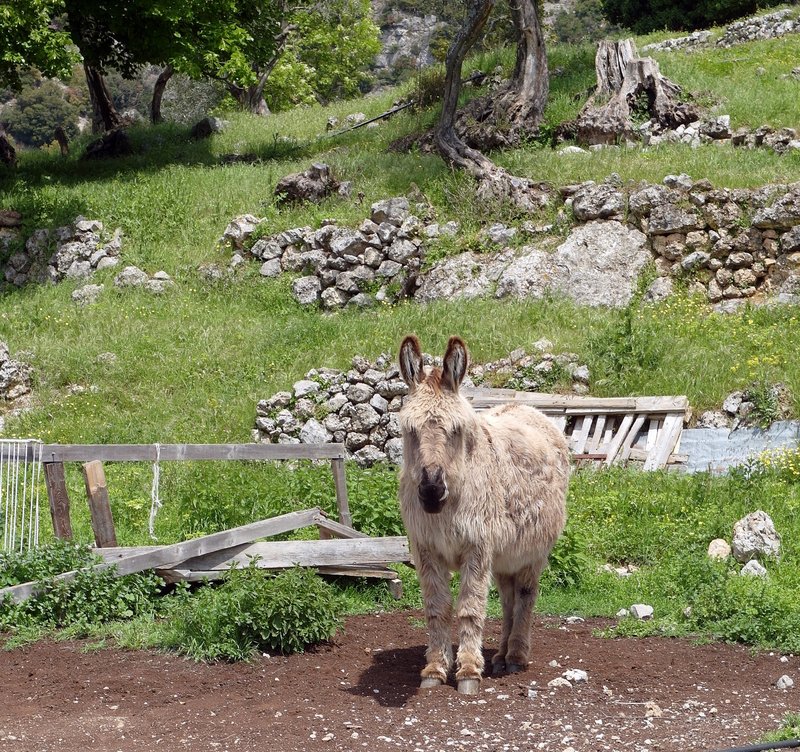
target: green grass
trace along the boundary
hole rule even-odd
[[[299,307],[290,297],[291,278],[264,281],[252,263],[224,283],[203,282],[197,266],[230,259],[217,243],[230,219],[243,212],[263,216],[268,233],[331,219],[355,227],[368,215],[371,202],[419,188],[442,221],[456,219],[463,228],[456,240],[436,252],[477,249],[480,227],[498,218],[475,201],[469,181],[429,154],[387,152],[393,140],[431,126],[437,111],[405,111],[376,127],[329,138],[325,133],[326,118],[359,111],[376,116],[414,87],[411,81],[402,88],[364,99],[283,113],[263,119],[227,113],[228,129],[208,142],[190,143],[187,129],[170,125],[132,130],[138,154],[112,163],[79,162],[80,142],[64,160],[55,151],[23,152],[17,172],[0,172],[0,207],[22,210],[26,229],[66,224],[80,214],[123,229],[123,263],[171,274],[177,287],[161,297],[113,288],[114,269],[96,275],[107,286],[98,304],[79,310],[69,298],[76,282],[6,291],[0,297],[0,339],[35,368],[34,409],[6,422],[6,434],[64,443],[249,442],[257,401],[289,387],[312,367],[348,368],[352,356],[394,352],[403,334],[417,332],[427,352],[441,353],[453,332],[466,338],[476,362],[494,360],[545,337],[590,366],[594,395],[686,394],[695,413],[718,407],[727,393],[755,382],[783,381],[793,394],[795,415],[800,414],[799,330],[796,307],[750,309],[728,316],[713,314],[703,302],[681,294],[662,304],[619,311],[580,309],[566,300],[517,301],[473,300],[324,314]],[[774,603],[793,605],[797,487],[768,475],[750,480],[617,472],[576,475],[571,490],[569,534],[557,555],[573,580],[567,586],[543,588],[543,611],[612,615],[622,606],[650,598],[665,617],[658,629],[714,631],[707,625],[679,621],[682,608],[694,598],[682,583],[681,561],[696,573],[698,593],[725,582],[724,574],[705,568],[703,546],[759,504],[774,515],[786,543],[786,560],[772,572]],[[247,463],[162,463],[161,508],[155,525],[158,541],[167,543],[315,504],[334,511],[333,485],[328,468]],[[514,173],[559,185],[618,174],[625,181],[661,182],[666,174],[684,172],[722,187],[750,187],[799,179],[800,156],[716,146],[607,150],[566,158],[538,142],[492,158]],[[800,126],[800,99],[795,78],[782,78],[800,55],[800,36],[720,50],[657,55],[664,73],[738,125]],[[152,468],[146,463],[107,463],[106,470],[118,537],[124,545],[147,544]],[[348,467],[348,486],[356,525],[371,533],[399,533],[395,470]],[[593,79],[593,48],[564,46],[551,49],[551,100],[544,120],[548,129],[576,114]],[[271,193],[280,176],[306,168],[313,161],[327,161],[338,179],[353,181],[354,196],[309,206],[278,208]],[[342,583],[339,590],[349,612],[390,606],[384,587]],[[68,479],[77,538],[88,543],[91,534],[79,467],[69,467]],[[640,563],[641,574],[622,581],[596,572],[596,567],[609,560]],[[502,50],[466,64],[465,69],[513,65],[513,51]],[[420,605],[413,572],[402,570],[408,596],[400,605]],[[230,154],[255,155],[255,163],[223,163]],[[44,539],[50,535],[49,514],[41,519]],[[775,637],[763,633],[747,639],[769,643]],[[68,387],[78,384],[87,390],[72,395]],[[97,356],[110,352],[117,358],[110,363]]]

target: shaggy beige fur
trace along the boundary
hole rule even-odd
[[[475,693],[483,670],[482,635],[490,577],[494,575],[501,597],[504,617],[501,643],[493,660],[494,672],[523,670],[528,664],[532,610],[538,591],[539,578],[552,548],[565,526],[565,503],[569,472],[569,450],[563,435],[547,417],[529,406],[506,404],[479,415],[458,391],[467,369],[468,353],[463,340],[451,336],[441,369],[424,369],[419,339],[412,335],[403,339],[399,356],[400,371],[410,390],[400,416],[405,461],[400,476],[400,506],[414,556],[421,585],[429,633],[422,687],[446,682],[453,665],[451,638],[452,602],[449,586],[450,572],[459,571],[461,580],[456,606],[459,644],[456,659],[456,677],[460,693]]]

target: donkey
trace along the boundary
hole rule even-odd
[[[429,636],[421,687],[444,685],[452,668],[450,572],[460,572],[460,588],[456,605],[459,642],[454,669],[459,694],[477,694],[484,666],[482,637],[489,584],[492,574],[498,587],[503,609],[502,637],[493,661],[493,674],[522,672],[528,665],[532,611],[538,592],[539,577],[566,522],[565,504],[570,464],[567,442],[556,426],[538,410],[524,405],[506,404],[479,415],[458,391],[468,366],[468,351],[462,338],[450,337],[441,368],[425,369],[419,339],[413,335],[405,337],[399,351],[399,369],[410,390],[399,416],[405,458],[399,482],[399,502],[419,575]]]

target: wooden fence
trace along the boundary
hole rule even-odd
[[[347,452],[343,444],[298,445],[244,444],[54,445],[40,447],[54,532],[57,537],[71,539],[70,501],[67,489],[64,463],[81,461],[97,552],[105,561],[96,568],[115,567],[119,576],[154,568],[169,581],[220,577],[229,566],[243,566],[257,557],[257,566],[264,568],[283,568],[297,565],[314,567],[326,574],[387,578],[394,597],[400,597],[402,590],[396,572],[386,567],[391,563],[411,561],[407,539],[402,537],[371,538],[353,528],[347,493],[344,462]],[[334,482],[339,521],[330,519],[319,507],[298,511],[191,540],[165,546],[121,547],[117,544],[103,462],[213,460],[281,461],[300,459],[330,461]],[[265,538],[309,526],[316,526],[320,539],[303,541],[258,541]],[[24,600],[38,591],[40,583],[30,582],[0,590],[0,599]],[[64,572],[55,579],[71,579],[77,572]]]

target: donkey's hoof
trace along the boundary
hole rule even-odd
[[[525,670],[526,667],[524,665],[516,663],[506,663],[506,669],[508,673],[519,673]]]
[[[500,676],[504,674],[506,670],[506,666],[505,662],[498,662],[492,664],[492,676]]]
[[[434,677],[423,677],[420,683],[420,688],[425,689],[443,685],[443,683],[441,679]]]
[[[462,679],[458,681],[457,689],[459,694],[468,695],[474,695],[478,694],[480,683],[479,679],[469,678],[471,679]]]

